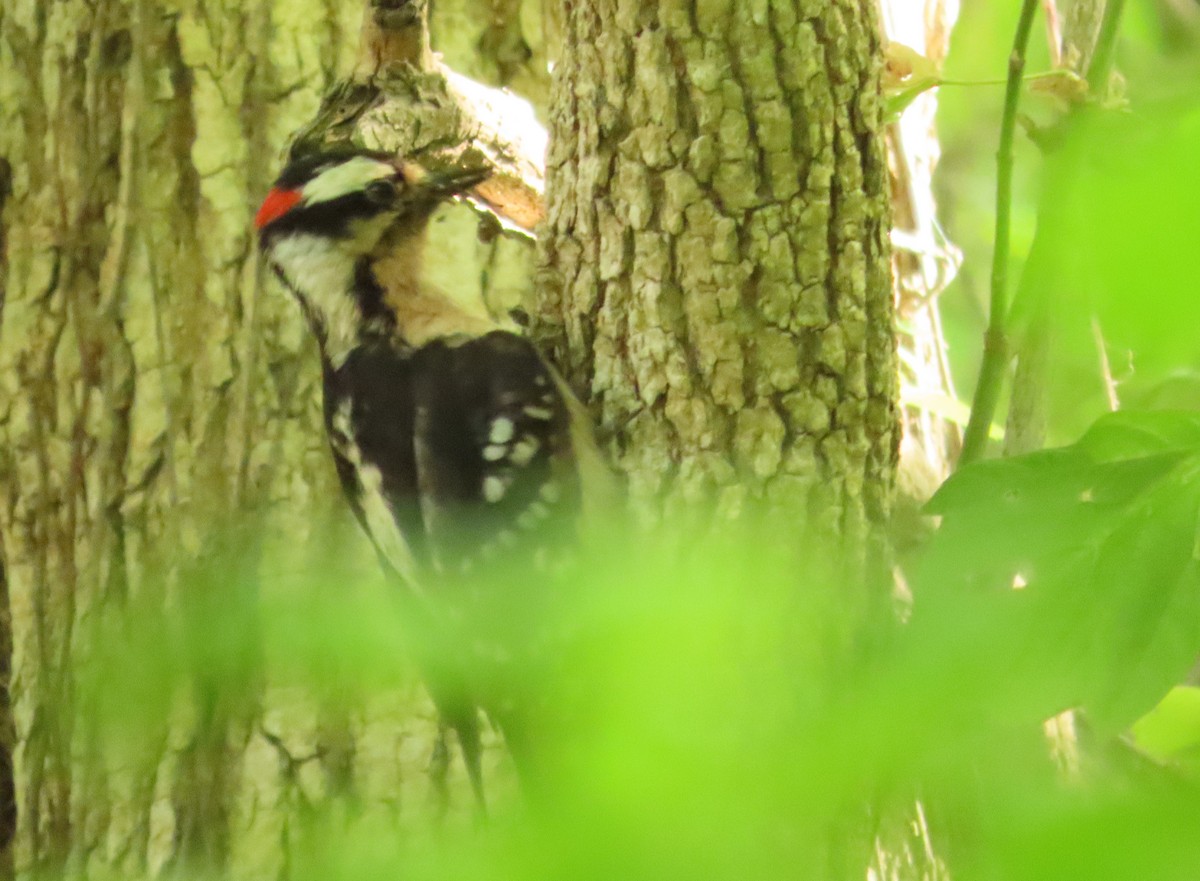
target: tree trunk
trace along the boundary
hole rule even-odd
[[[448,66],[459,73],[491,86],[508,88],[533,104],[543,121],[549,100],[550,76],[547,63],[557,61],[559,6],[558,0],[437,0],[431,5],[429,26],[434,50],[442,55]]]
[[[0,0],[0,165],[13,168],[11,197],[4,207],[3,337],[0,342],[0,485],[4,494],[0,513],[16,634],[21,806],[19,861],[46,873],[111,860],[126,877],[164,861],[172,827],[179,852],[227,856],[221,823],[230,814],[247,713],[256,713],[257,694],[249,694],[232,737],[228,711],[170,718],[171,700],[144,719],[116,766],[98,713],[119,706],[132,713],[144,686],[182,660],[167,638],[126,677],[92,680],[101,668],[145,648],[194,607],[178,600],[200,584],[179,568],[186,559],[221,545],[224,528],[253,522],[254,546],[271,525],[264,502],[302,485],[316,498],[337,499],[328,463],[321,459],[314,375],[301,367],[309,353],[285,299],[263,296],[250,220],[253,202],[266,189],[283,136],[310,115],[345,51],[359,10],[324,0],[246,4],[222,0],[56,0]],[[257,547],[237,547],[243,560],[217,562],[246,577],[224,583],[225,590],[255,595]],[[168,758],[171,739],[207,749],[208,769]],[[167,825],[150,810],[172,790],[158,775],[176,774],[181,797]],[[201,625],[244,631],[235,603]],[[204,670],[190,669],[180,688],[211,689]],[[256,689],[252,655],[232,679]],[[188,829],[206,828],[204,842],[187,842]],[[300,536],[312,516],[289,525]]]
[[[804,633],[830,637],[829,651],[853,651],[865,626],[886,616],[887,594],[868,567],[879,562],[872,535],[890,511],[900,429],[890,247],[889,174],[885,159],[880,78],[882,51],[874,4],[846,2],[702,3],[686,0],[655,4],[602,0],[569,3],[553,95],[537,333],[592,408],[638,509],[688,516],[713,500],[719,517],[734,517],[760,502],[795,518],[797,541],[828,537],[845,552],[834,615]],[[825,878],[862,878],[870,854],[862,803],[849,793],[843,809],[829,813],[804,870]],[[799,575],[800,582],[822,592],[824,579]]]
[[[896,366],[889,256],[888,170],[884,157],[879,76],[881,49],[873,5],[835,0],[752,4],[677,2],[661,4],[582,0],[568,6],[553,103],[539,331],[598,415],[635,499],[665,498],[677,504],[715,496],[724,512],[735,513],[750,499],[788,500],[854,538],[886,513],[893,483],[897,441]]]

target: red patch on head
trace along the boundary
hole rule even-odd
[[[301,200],[301,194],[298,190],[273,187],[264,200],[255,217],[255,229],[261,229],[284,215]]]

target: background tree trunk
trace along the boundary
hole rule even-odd
[[[0,154],[12,169],[12,195],[4,209],[6,272],[0,362],[3,519],[16,631],[18,761],[22,816],[18,860],[47,872],[109,861],[128,877],[172,857],[204,853],[219,865],[229,857],[228,818],[237,813],[237,770],[262,697],[246,596],[254,598],[261,543],[281,521],[269,501],[301,488],[317,500],[339,501],[320,444],[309,348],[285,299],[264,296],[249,219],[288,133],[311,115],[327,82],[355,48],[342,35],[356,33],[358,5],[312,0],[248,4],[212,0],[1,1],[0,6]],[[179,659],[201,711],[179,717],[177,697],[141,707],[145,682],[161,670],[127,669],[99,690],[80,670],[121,660],[112,644],[146,648],[147,632],[179,624],[165,609],[195,615],[186,659],[168,642],[142,663]],[[114,768],[96,713],[117,705],[141,713],[134,760]],[[245,670],[213,670],[205,644],[229,635],[248,644]],[[217,565],[208,580],[179,568],[188,556]],[[310,503],[302,520],[289,513],[293,536],[321,524]],[[256,525],[235,548],[223,533],[249,521]],[[137,607],[132,632],[114,633],[121,611]],[[217,702],[212,677],[224,675]],[[231,696],[228,680],[246,685]]]
[[[553,106],[541,315],[558,361],[595,405],[635,497],[689,502],[714,495],[730,514],[751,498],[802,500],[801,509],[833,519],[853,538],[887,511],[897,456],[896,371],[889,264],[888,174],[883,152],[879,29],[870,4],[844,2],[751,4],[676,2],[661,4],[584,0],[569,5]]]
[[[456,71],[488,85],[507,88],[531,102],[544,121],[549,104],[551,78],[548,65],[558,60],[561,14],[557,0],[437,0],[432,5],[429,24],[434,50],[442,54],[447,64]]]

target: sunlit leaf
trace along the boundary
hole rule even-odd
[[[1138,745],[1152,755],[1162,760],[1189,759],[1200,770],[1200,688],[1192,686],[1179,686],[1171,690],[1156,707],[1134,724],[1132,731]]]

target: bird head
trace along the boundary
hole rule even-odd
[[[371,252],[391,225],[402,219],[422,223],[440,202],[464,192],[488,176],[484,169],[459,167],[430,170],[417,163],[381,153],[358,151],[316,154],[293,160],[281,173],[256,214],[255,223],[263,247],[269,250],[280,238],[295,235],[315,236],[329,240],[349,255],[362,256]]]

